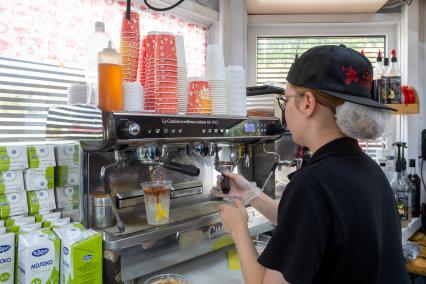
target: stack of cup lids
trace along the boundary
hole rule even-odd
[[[175,38],[176,43],[177,65],[178,79],[177,83],[178,89],[178,112],[182,113],[186,113],[187,111],[188,84],[187,77],[187,71],[185,51],[184,42],[184,38],[180,35],[176,35]]]
[[[228,107],[227,86],[226,81],[224,59],[223,53],[223,49],[220,45],[215,44],[207,46],[206,57],[206,76],[208,81],[211,99],[212,107],[212,114],[227,115],[228,113]]]
[[[211,99],[209,91],[209,85],[208,81],[204,78],[200,77],[192,77],[188,79],[189,81],[189,94],[187,106],[187,114],[211,114],[212,108],[211,103]]]
[[[227,66],[226,69],[226,75],[228,91],[228,110],[229,114],[241,116],[247,116],[246,90],[246,77],[244,68],[240,66]]]
[[[80,83],[76,84],[72,84],[68,89],[67,99],[67,103],[68,105],[77,104],[86,104],[91,96],[91,90],[87,84],[85,83]]]
[[[143,111],[144,103],[144,98],[143,89],[142,85],[138,82],[123,82],[123,110],[126,111],[139,111],[137,112]]]
[[[123,80],[130,82],[135,82],[137,78],[138,63],[140,43],[139,20],[139,13],[135,11],[131,11],[130,16],[130,21],[126,17],[126,11],[124,11],[123,15],[121,31],[120,50],[122,60]]]
[[[145,110],[153,110],[158,113],[176,114],[178,105],[177,88],[177,63],[175,37],[173,34],[160,32],[149,32],[146,41],[145,90]]]

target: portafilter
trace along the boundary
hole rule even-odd
[[[160,165],[165,168],[171,170],[175,171],[191,176],[199,176],[201,170],[197,167],[192,165],[187,165],[174,162],[167,161],[168,152],[167,145],[153,144],[146,145],[140,146],[137,149],[137,155],[139,160],[142,164],[151,165]]]
[[[237,144],[220,143],[216,145],[215,167],[216,171],[221,172],[222,174],[221,189],[224,194],[228,194],[231,188],[229,178],[222,173],[226,170],[232,171],[239,161],[239,153]]]

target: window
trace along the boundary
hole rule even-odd
[[[257,37],[256,65],[256,77],[257,85],[262,85],[268,82],[275,82],[284,84],[289,69],[294,60],[296,53],[300,55],[307,50],[313,47],[321,45],[337,45],[342,44],[359,51],[363,50],[365,54],[370,60],[374,64],[376,60],[377,53],[379,49],[385,54],[385,36],[353,36],[349,37],[337,36],[323,36],[319,37]]]
[[[87,37],[92,32],[96,21],[103,21],[107,32],[118,48],[122,17],[126,4],[126,0],[89,0],[69,1],[47,0],[14,0],[13,5],[7,1],[0,1],[0,141],[37,140],[44,139],[45,124],[48,108],[67,103],[67,90],[70,84],[84,81],[85,56],[84,51]],[[142,36],[150,31],[165,31],[183,35],[185,42],[186,57],[188,68],[188,76],[203,76],[205,68],[205,51],[207,44],[208,26],[168,13],[148,10],[142,1],[133,0],[132,5],[140,14],[140,29]]]

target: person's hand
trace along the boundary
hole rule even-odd
[[[222,204],[218,207],[220,208],[220,213],[221,221],[224,227],[225,231],[231,235],[234,238],[239,234],[247,230],[248,215],[246,209],[244,205],[240,200],[234,200],[234,206]]]
[[[249,204],[251,200],[259,196],[261,192],[260,188],[257,187],[251,183],[242,176],[237,174],[235,174],[229,171],[224,171],[222,175],[229,177],[231,189],[228,194],[224,194],[221,190],[221,183],[223,176],[221,175],[217,176],[217,185],[216,190],[212,190],[212,193],[214,196],[221,197],[237,199],[241,200],[245,205]]]

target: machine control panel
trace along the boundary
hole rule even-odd
[[[203,138],[214,138],[258,136],[274,136],[282,134],[282,125],[278,119],[234,118],[195,117],[161,116],[114,114],[117,139],[133,139],[156,138],[192,138],[196,137]]]

